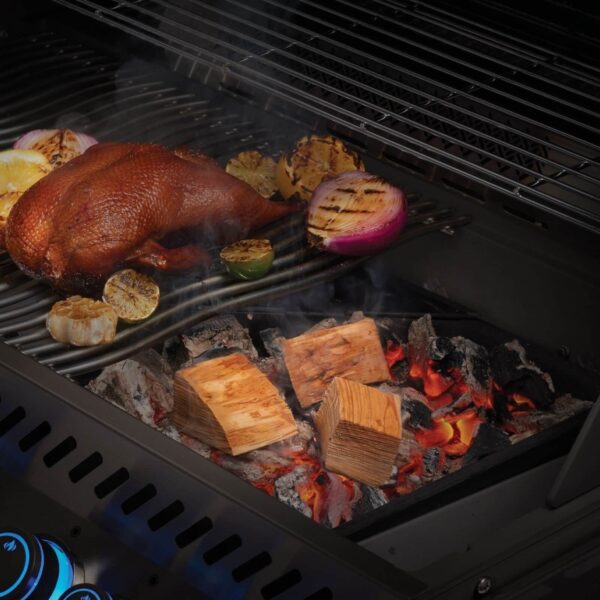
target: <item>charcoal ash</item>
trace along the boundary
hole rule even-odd
[[[468,464],[486,456],[501,450],[511,445],[509,435],[504,431],[486,422],[482,422],[478,426],[471,445],[464,456],[464,464]]]
[[[111,402],[151,426],[156,428],[163,418],[173,410],[174,399],[173,388],[173,372],[169,363],[154,350],[149,349],[106,368],[86,385],[88,389],[104,399]]]
[[[307,482],[307,472],[305,468],[299,468],[291,472],[278,478],[275,482],[274,486],[275,490],[275,495],[280,501],[310,518],[312,517],[312,509],[303,502],[296,488],[298,484]]]
[[[578,399],[569,394],[564,394],[556,398],[551,409],[554,414],[559,415],[564,419],[571,417],[582,412],[586,412],[592,409],[594,403],[591,401]]]
[[[193,437],[187,435],[181,432],[180,436],[182,444],[206,459],[210,459],[212,450],[210,446],[204,443]]]
[[[336,528],[343,522],[349,521],[353,518],[355,506],[362,499],[362,491],[359,483],[346,478],[342,479],[338,474],[325,471],[326,500],[324,510],[320,520],[321,524],[331,528]]]
[[[490,360],[492,375],[494,379],[501,387],[506,394],[519,394],[528,398],[540,409],[548,409],[552,404],[555,393],[554,385],[550,376],[544,372],[527,358],[525,349],[517,340],[494,347],[490,354]]]

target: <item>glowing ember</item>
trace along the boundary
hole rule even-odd
[[[434,428],[427,430],[423,430],[416,432],[415,437],[421,446],[426,448],[435,447],[439,447],[443,449],[448,456],[461,456],[465,454],[472,442],[473,436],[478,424],[483,421],[478,415],[476,409],[470,409],[456,415],[447,415],[434,419]]]
[[[386,343],[385,356],[387,364],[390,369],[397,363],[404,360],[406,356],[404,347],[400,344],[395,343],[391,340],[387,339]]]

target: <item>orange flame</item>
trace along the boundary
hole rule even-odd
[[[440,447],[450,456],[461,456],[465,454],[470,446],[476,429],[478,425],[482,420],[474,409],[470,409],[456,415],[445,415],[434,420],[434,425],[432,429],[418,431],[414,436],[420,445],[426,448],[435,447]]]
[[[404,347],[400,344],[396,344],[391,340],[388,339],[386,342],[385,356],[388,367],[391,369],[396,363],[404,360],[406,356]]]

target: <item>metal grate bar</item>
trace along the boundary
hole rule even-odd
[[[118,5],[160,20],[164,23],[243,57],[225,67],[228,73],[335,121],[403,150],[409,149],[412,154],[478,181],[494,189],[517,196],[523,201],[596,231],[600,231],[597,195],[587,188],[574,185],[573,181],[594,185],[599,181],[595,175],[581,171],[596,162],[595,148],[567,132],[555,130],[562,139],[575,138],[583,149],[578,151],[578,168],[519,147],[519,153],[526,161],[536,156],[538,164],[552,167],[552,172],[544,173],[508,159],[440,131],[434,127],[425,126],[401,115],[392,115],[398,122],[395,127],[411,125],[433,140],[438,140],[438,146],[387,126],[392,116],[383,107],[377,119],[367,119],[353,110],[343,109],[335,103],[319,98],[317,107],[314,95],[301,87],[298,82],[328,90],[342,98],[355,102],[356,106],[376,110],[378,103],[365,101],[352,94],[274,62],[272,56],[279,55],[299,63],[299,58],[287,50],[274,47],[218,23],[219,30],[264,49],[263,56],[248,52],[245,48],[197,31],[130,2],[122,2]],[[96,2],[77,0],[81,4],[75,8],[88,15],[88,8],[93,7],[100,11],[95,17],[188,58],[214,68],[216,60],[229,60],[220,54],[190,43],[121,13],[106,9]],[[455,144],[466,152],[507,165],[515,170],[516,175],[504,175],[463,155],[458,155],[439,147],[439,140]],[[249,59],[281,72],[285,77],[275,78],[248,66]],[[544,193],[540,187],[550,182],[568,194]],[[476,136],[508,147],[504,142],[476,129]],[[396,99],[408,109],[423,110],[419,105]],[[56,0],[73,8],[75,3],[70,0]],[[511,115],[526,122],[533,122],[522,115]],[[528,184],[522,181],[524,174],[533,179]],[[435,118],[443,123],[445,117],[435,114]],[[377,98],[382,96],[378,90],[371,89]],[[552,131],[552,127],[539,123],[547,131]],[[364,84],[353,83],[360,89],[365,89]],[[461,123],[455,122],[456,128],[464,128]],[[460,96],[460,90],[448,91]],[[472,113],[475,119],[479,119],[478,113]],[[297,40],[295,46],[305,43]],[[466,125],[470,132],[475,128]],[[324,38],[318,33],[314,38]],[[516,145],[509,143],[509,150]],[[311,65],[318,71],[319,65]]]
[[[475,70],[494,80],[505,81],[511,83],[516,83],[516,81],[500,73],[478,66],[473,63],[447,55],[432,46],[416,42],[407,38],[401,38],[397,35],[393,35],[365,22],[361,22],[360,26],[377,34],[395,38],[409,45],[442,58],[448,59],[463,67]],[[533,78],[573,94],[577,94],[591,102],[598,103],[598,98],[589,94],[575,90],[532,71],[490,56],[471,50],[472,54],[506,68],[515,73],[519,72],[524,73]],[[459,44],[405,23],[396,19],[385,19],[399,28],[415,32],[436,42],[459,49],[464,50]],[[531,86],[518,82],[521,88],[555,101],[561,102],[568,106],[589,114],[596,117],[598,112],[586,108],[580,105],[571,103],[550,94],[545,93]],[[337,18],[349,20],[343,13],[307,0],[302,0],[303,4],[317,8],[327,12]],[[373,18],[373,13],[362,6],[353,4],[344,0],[334,0],[338,3],[363,12]],[[348,29],[340,29],[336,25],[336,29],[346,32],[351,33]],[[460,75],[460,71],[452,71],[454,75]],[[389,46],[381,46],[388,50],[394,49]],[[370,38],[369,43],[375,43]],[[408,54],[413,58],[417,56]],[[381,1],[379,4],[386,6]],[[430,66],[436,66],[433,62]]]
[[[509,48],[513,48],[516,54],[523,52],[522,48],[529,48],[538,53],[548,61],[562,60],[567,64],[575,65],[586,70],[581,72],[572,66],[567,68],[567,73],[575,73],[583,79],[591,77],[590,70],[599,76],[590,81],[595,82],[600,81],[600,69],[578,60],[560,53],[550,52],[544,47],[524,39],[485,25],[444,9],[425,0],[411,0],[413,5],[441,15],[437,18],[429,13],[428,17],[444,24],[450,21],[457,21],[465,25],[454,25],[464,32],[472,32],[476,29],[483,31],[487,39],[497,40],[503,38],[510,41],[506,43]],[[397,6],[395,0],[390,0]],[[508,8],[503,6],[503,12]]]
[[[462,123],[461,129],[486,140],[490,141],[547,165],[551,165],[562,173],[576,175],[581,179],[595,184],[600,183],[600,179],[581,173],[577,169],[569,167],[548,158],[527,150]],[[426,97],[425,104],[414,103],[407,106],[442,122],[452,125],[456,125],[455,121],[426,109],[434,102],[441,103],[456,109],[454,104],[447,102],[440,102],[439,98],[424,93],[416,88],[403,85],[392,79],[380,76],[380,79],[398,87]],[[304,43],[255,24],[251,24],[252,28],[277,37],[289,43],[289,47],[294,44],[299,47],[311,48]],[[490,152],[451,136],[447,135],[440,136],[488,157],[498,160],[497,154]],[[319,66],[318,70],[348,83],[353,83],[358,87],[371,92],[372,88],[332,70]],[[556,146],[533,136],[526,136],[528,138],[590,163],[588,159],[562,147]],[[193,0],[195,5],[201,5],[212,12],[242,23],[244,20],[226,12],[209,6],[204,2]],[[367,74],[370,72],[350,62],[320,50],[319,54]],[[523,132],[513,128],[509,128],[501,122],[479,118],[491,123],[505,131],[509,129],[523,137]],[[393,117],[410,125],[411,120],[404,117],[399,113],[389,111],[383,120]],[[539,173],[523,167],[504,159],[500,160],[531,174],[538,178]],[[395,96],[381,91],[377,91],[381,97],[392,101],[399,102]],[[423,130],[428,131],[435,135],[439,135],[438,131],[423,126]],[[269,16],[250,7],[246,9],[262,16]],[[361,102],[362,104],[378,110],[377,104]],[[228,0],[230,3],[244,9],[244,5],[233,0]],[[294,58],[296,61],[311,65],[308,61]],[[197,16],[185,11],[186,16],[199,18]],[[282,19],[274,18],[278,23],[287,24]],[[571,186],[570,191],[579,192],[579,189]],[[587,197],[595,199],[595,195],[585,193]],[[153,0],[163,5],[162,0]],[[335,88],[327,87],[338,93]],[[295,25],[295,29],[301,29]]]

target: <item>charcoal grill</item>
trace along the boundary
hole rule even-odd
[[[333,310],[361,308],[370,314],[418,315],[430,311],[441,328],[498,341],[512,334],[532,341],[532,353],[571,391],[592,400],[600,393],[600,356],[597,351],[600,245],[598,118],[600,67],[594,58],[598,42],[583,16],[568,3],[543,3],[543,16],[496,2],[439,3],[372,0],[368,2],[301,0],[293,3],[196,0],[59,0],[14,4],[14,16],[0,38],[3,79],[13,84],[0,89],[0,145],[7,148],[24,130],[53,125],[83,130],[102,139],[147,141],[195,147],[223,161],[237,151],[253,147],[275,154],[309,130],[328,131],[344,139],[365,157],[368,168],[409,190],[410,223],[397,248],[368,261],[308,253],[302,246],[302,222],[293,216],[264,230],[279,250],[274,272],[258,282],[232,284],[218,269],[190,279],[170,278],[160,311],[145,323],[123,330],[110,348],[71,349],[51,340],[44,327],[46,311],[58,297],[20,273],[6,255],[0,255],[0,475],[5,493],[0,506],[12,524],[64,538],[84,561],[113,560],[105,575],[127,598],[202,597],[229,598],[409,598],[530,597],[545,585],[548,598],[595,589],[588,579],[598,559],[597,465],[598,405],[586,419],[581,415],[478,462],[333,532],[322,529],[81,388],[92,373],[213,315],[228,312],[259,315],[299,309],[310,320],[311,298]]]

